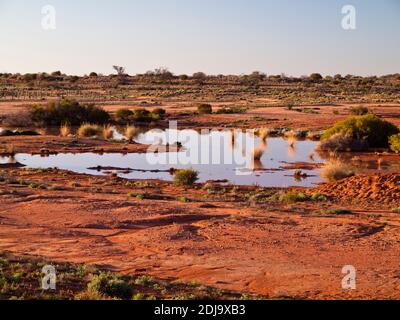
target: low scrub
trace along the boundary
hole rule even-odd
[[[360,106],[356,107],[351,107],[349,111],[353,115],[359,116],[369,114],[367,113],[371,113],[370,112],[369,108],[363,106]]]
[[[337,123],[323,134],[322,139],[324,141],[328,140],[335,135],[340,134],[345,137],[350,138],[355,141],[366,141],[371,148],[387,148],[389,145],[389,137],[399,133],[399,129],[393,124],[380,118],[377,116],[369,113],[368,115],[353,117]]]
[[[179,186],[183,186],[186,187],[194,185],[198,179],[198,172],[194,170],[190,169],[181,169],[183,170],[178,170],[175,172],[174,179],[175,185]]]
[[[81,105],[76,101],[64,99],[59,102],[51,102],[44,106],[38,105],[33,106],[31,110],[31,118],[36,123],[44,125],[61,125],[68,122],[71,125],[79,125],[86,123],[104,124],[110,120],[110,115],[104,110],[98,107],[91,105],[85,106]]]
[[[115,117],[117,121],[121,122],[125,122],[125,123],[134,121],[139,122],[149,122],[164,119],[166,115],[166,111],[165,110],[161,108],[157,108],[152,111],[147,110],[143,108],[138,108],[140,109],[132,110],[134,111],[127,109],[119,109],[116,113]]]
[[[332,159],[325,164],[321,170],[321,176],[329,181],[338,181],[355,175],[355,172],[348,166],[339,160],[337,159]]]
[[[77,131],[77,135],[80,137],[97,137],[101,135],[103,130],[100,126],[92,124],[82,124]]]
[[[126,299],[130,299],[133,294],[133,289],[128,283],[124,281],[122,277],[114,274],[106,273],[101,273],[98,275],[93,276],[91,282],[88,283],[88,291],[92,298],[99,299],[106,297],[113,298]]]
[[[209,104],[200,104],[198,105],[197,106],[197,112],[200,114],[212,114],[213,110],[212,112],[212,106]]]
[[[317,149],[323,151],[332,151],[336,152],[355,151],[361,151],[369,148],[368,141],[364,140],[354,140],[352,137],[341,134],[342,133],[337,133],[332,136],[328,139],[324,140],[318,145]]]
[[[390,137],[389,141],[390,145],[390,148],[393,152],[400,153],[400,134],[398,134]]]

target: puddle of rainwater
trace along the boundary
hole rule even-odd
[[[257,185],[265,187],[285,187],[294,186],[311,187],[318,183],[323,182],[319,169],[303,170],[301,171],[309,176],[303,179],[294,179],[295,169],[286,171],[285,166],[299,162],[316,164],[326,162],[323,158],[314,151],[317,141],[298,141],[293,144],[282,138],[269,138],[263,141],[251,133],[243,132],[237,132],[233,135],[231,131],[213,131],[207,134],[202,134],[193,130],[152,130],[145,133],[139,133],[135,138],[135,142],[150,145],[156,144],[161,145],[181,143],[183,149],[179,152],[151,154],[151,159],[163,159],[163,163],[150,163],[147,154],[106,154],[102,155],[90,153],[74,154],[61,154],[44,157],[38,155],[18,154],[12,159],[8,158],[0,158],[0,163],[6,163],[12,161],[20,162],[30,168],[55,168],[93,175],[105,175],[105,171],[93,169],[98,167],[129,168],[135,170],[130,172],[123,170],[117,171],[120,177],[137,180],[156,179],[172,181],[173,177],[168,170],[172,169],[191,168],[199,172],[199,182],[205,182],[211,180],[226,180],[230,183],[238,185]],[[254,149],[261,150],[262,155],[259,161],[253,161],[253,155]],[[123,135],[119,134],[118,138],[123,140]],[[214,164],[214,156],[218,161]]]

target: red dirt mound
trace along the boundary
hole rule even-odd
[[[342,199],[355,200],[391,205],[395,204],[400,205],[400,173],[393,173],[391,174],[363,175],[351,177],[341,181],[333,183],[325,184],[318,188],[318,191],[329,196]]]

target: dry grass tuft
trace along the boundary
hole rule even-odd
[[[139,131],[135,126],[130,126],[128,125],[125,130],[124,134],[127,140],[131,142],[134,138],[138,135]]]
[[[102,132],[102,128],[100,126],[92,124],[84,124],[80,126],[77,132],[77,135],[80,137],[96,137],[100,136]]]
[[[326,179],[330,181],[338,181],[348,177],[354,176],[355,174],[354,170],[352,170],[349,166],[345,164],[341,161],[337,159],[332,159],[327,162],[323,167],[321,171],[321,176]]]
[[[114,135],[114,128],[110,125],[104,125],[102,132],[103,136],[103,137],[105,140],[109,140],[113,139]]]
[[[265,128],[260,128],[257,133],[258,137],[262,140],[264,141],[269,137],[271,130],[268,128],[267,128],[263,127]]]
[[[63,137],[67,137],[71,135],[71,128],[69,124],[66,123],[60,126],[60,136]]]

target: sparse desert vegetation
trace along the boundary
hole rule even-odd
[[[5,129],[0,132],[0,154],[5,157],[0,166],[0,200],[3,210],[0,222],[13,220],[13,224],[0,223],[0,236],[15,255],[34,252],[51,261],[61,258],[72,263],[58,266],[65,281],[59,292],[43,294],[30,284],[38,279],[30,276],[33,270],[7,266],[3,270],[3,299],[127,299],[131,300],[255,298],[247,292],[274,299],[280,297],[279,288],[273,284],[253,280],[254,270],[261,275],[266,273],[265,256],[270,257],[272,265],[283,265],[290,270],[283,286],[295,299],[302,299],[307,286],[307,298],[341,297],[342,293],[327,280],[331,273],[314,257],[319,255],[341,271],[344,241],[361,249],[352,253],[360,266],[379,269],[377,263],[383,259],[390,270],[397,270],[395,251],[384,248],[384,255],[368,242],[359,247],[360,239],[368,238],[388,242],[395,238],[399,198],[398,155],[399,125],[397,77],[393,75],[371,79],[352,76],[333,79],[316,75],[300,79],[278,76],[252,75],[215,77],[206,75],[179,77],[164,69],[151,74],[132,76],[121,73],[112,77],[94,73],[87,77],[70,77],[62,74],[44,75],[31,84],[30,97],[4,96],[27,85],[26,78],[0,76],[0,85],[6,86],[0,108],[0,119]],[[217,177],[221,172],[232,178],[236,168],[228,167],[208,174],[192,169],[177,170],[173,165],[146,167],[139,157],[150,147],[139,143],[150,128],[167,129],[169,120],[177,121],[181,129],[226,129],[229,147],[242,154],[246,152],[240,142],[246,129],[260,144],[247,152],[252,165],[242,172],[245,185]],[[27,166],[23,159],[40,159],[42,165],[55,157],[65,157],[80,170],[55,169],[53,164],[40,170]],[[378,296],[374,289],[382,280],[365,275],[371,283],[353,297],[392,297],[398,295],[392,290]],[[184,139],[173,139],[165,145],[167,151],[188,150]],[[104,264],[104,256],[116,272],[86,266],[86,262]],[[110,165],[88,167],[87,160],[108,158]],[[47,233],[52,235],[52,249],[46,252],[40,244],[47,239]],[[310,290],[317,281],[328,288],[325,294]],[[20,121],[8,115],[11,110],[23,113]],[[303,279],[299,286],[289,278],[292,273]],[[379,90],[364,88],[360,81],[378,86]],[[54,98],[68,89],[69,99]],[[281,275],[269,270],[271,279],[281,279]],[[308,272],[310,265],[319,275],[318,279]],[[238,278],[250,281],[251,291]],[[177,278],[178,283],[158,279]],[[285,186],[276,177],[289,182]],[[53,90],[48,89],[50,84],[57,84]],[[218,282],[222,273],[225,283]],[[230,273],[218,271],[232,268]],[[100,89],[108,88],[106,96]],[[262,186],[270,182],[274,187]],[[69,253],[60,255],[67,248]]]

